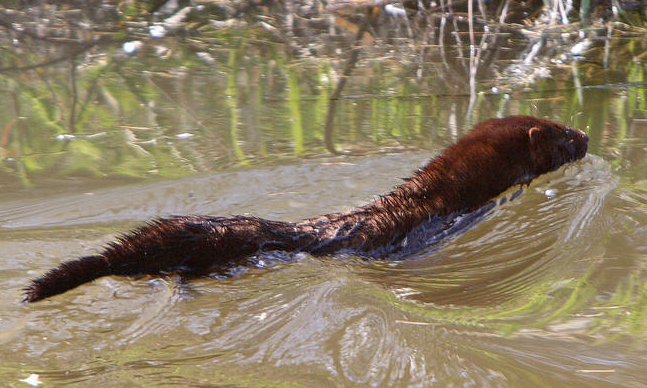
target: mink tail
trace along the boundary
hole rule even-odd
[[[24,289],[26,295],[22,302],[34,302],[59,294],[100,277],[105,276],[110,274],[110,267],[108,262],[103,256],[87,256],[74,260],[65,262],[36,279],[32,280],[31,284]]]
[[[120,237],[108,244],[100,254],[88,256],[65,262],[36,279],[32,280],[30,285],[25,288],[24,302],[35,302],[64,292],[103,276],[113,275],[124,276],[157,275],[168,273],[175,273],[186,276],[202,276],[218,273],[224,274],[234,266],[260,250],[279,250],[293,251],[312,242],[315,238],[312,234],[302,233],[292,224],[239,216],[230,218],[191,216],[175,216],[168,218],[155,220],[146,225]]]
[[[36,279],[32,280],[30,285],[25,288],[24,302],[35,302],[67,291],[98,278],[110,275],[126,276],[153,275],[169,272],[191,273],[193,271],[203,271],[214,262],[212,255],[218,253],[216,247],[220,235],[213,227],[210,219],[195,217],[174,217],[166,219],[159,219],[120,237],[115,241],[108,244],[106,248],[98,255],[87,256],[65,262]]]

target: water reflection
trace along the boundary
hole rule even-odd
[[[233,165],[243,166],[330,150],[373,150],[396,146],[415,146],[435,138],[449,127],[453,138],[484,118],[515,113],[542,115],[597,132],[599,125],[591,125],[618,114],[629,118],[644,109],[645,91],[638,87],[645,80],[641,62],[623,60],[642,53],[642,40],[611,39],[615,34],[630,35],[638,31],[591,31],[605,34],[605,56],[610,51],[623,54],[604,58],[604,69],[597,62],[596,51],[563,53],[563,40],[579,45],[577,33],[555,34],[514,28],[514,24],[498,26],[494,32],[477,25],[476,53],[470,51],[457,23],[434,32],[448,15],[430,13],[430,18],[403,29],[393,17],[380,15],[363,28],[340,27],[337,43],[332,43],[322,35],[311,35],[314,44],[324,52],[346,49],[352,55],[326,59],[300,49],[284,50],[267,29],[208,28],[188,41],[172,34],[161,40],[140,35],[150,31],[135,24],[122,32],[131,36],[99,34],[91,24],[89,31],[67,30],[62,38],[35,36],[28,12],[16,13],[4,26],[4,39],[14,39],[13,51],[6,51],[6,62],[15,64],[0,69],[6,84],[0,103],[7,108],[0,145],[3,179],[10,187],[51,185],[51,177],[131,178],[176,177],[197,172],[215,171]],[[590,90],[590,84],[628,84],[626,101],[607,88]],[[53,12],[40,34],[57,31],[53,25],[63,17]],[[592,149],[599,152],[602,134],[592,132]],[[96,14],[116,12],[109,7],[81,17],[100,21]],[[138,49],[124,52],[123,42],[138,41]],[[511,10],[506,16],[512,22],[520,17]],[[407,35],[409,40],[393,39],[392,33]],[[374,39],[369,43],[356,38],[367,34]],[[346,16],[330,19],[337,22]]]

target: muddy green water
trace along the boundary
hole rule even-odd
[[[3,386],[26,387],[20,380],[37,373],[44,386],[102,387],[213,386],[244,387],[488,387],[647,387],[647,109],[643,37],[613,37],[606,60],[604,42],[595,41],[587,61],[548,52],[528,66],[528,40],[511,37],[499,41],[499,56],[479,72],[477,94],[471,96],[465,81],[467,48],[448,46],[365,50],[337,105],[332,137],[335,148],[352,154],[332,155],[324,147],[327,102],[340,75],[344,54],[323,59],[292,59],[245,34],[200,56],[188,42],[149,41],[135,55],[124,55],[120,44],[105,46],[89,55],[38,70],[0,73],[0,327],[0,380]],[[155,217],[173,214],[252,214],[268,218],[292,220],[361,205],[391,188],[482,119],[515,114],[530,114],[570,124],[590,134],[590,153],[581,161],[535,180],[517,199],[497,207],[484,221],[424,257],[404,262],[366,262],[353,257],[306,257],[224,280],[204,279],[180,286],[178,278],[140,279],[106,277],[46,301],[22,306],[21,290],[31,279],[64,260],[92,253],[115,236]],[[16,51],[35,62],[40,53]]]

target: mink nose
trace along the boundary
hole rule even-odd
[[[568,127],[566,127],[567,133],[572,137],[580,140],[586,144],[588,145],[589,138],[586,133],[580,130]]]

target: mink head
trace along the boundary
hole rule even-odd
[[[588,143],[588,136],[582,131],[554,122],[529,116],[510,116],[510,117],[491,119],[476,126],[472,136],[478,138],[483,138],[508,159],[508,165],[515,166],[523,165],[524,180],[529,177],[535,177],[557,169],[564,164],[583,158],[586,154]]]
[[[536,175],[556,170],[564,164],[583,158],[586,154],[588,143],[588,136],[582,131],[560,124],[545,120],[534,119],[537,121],[527,131],[530,152],[531,156],[531,168]]]

